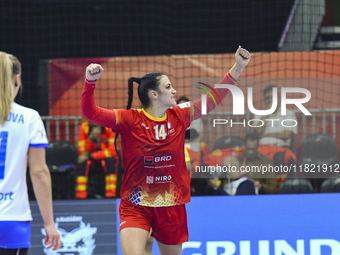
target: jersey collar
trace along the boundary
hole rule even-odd
[[[167,112],[163,117],[159,117],[161,118],[154,117],[146,112],[145,109],[138,109],[138,111],[142,111],[146,116],[147,117],[152,120],[157,121],[164,121],[167,117]]]

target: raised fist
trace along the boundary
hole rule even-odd
[[[241,46],[240,45],[235,54],[236,63],[237,62],[240,66],[244,67],[249,63],[251,56],[251,54],[245,49],[241,48]]]
[[[100,64],[95,64],[91,63],[86,69],[86,71],[85,76],[87,80],[92,81],[96,80],[102,75],[104,70]]]

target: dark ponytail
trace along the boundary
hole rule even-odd
[[[133,82],[135,82],[140,85],[141,83],[141,78],[139,78],[131,77],[130,79],[129,77],[128,84],[128,102],[126,110],[127,108],[127,110],[131,108],[133,97]]]
[[[135,82],[139,84],[140,86],[141,82],[141,78],[131,77],[128,81],[128,103],[126,108],[128,111],[131,107],[133,98],[133,82]],[[121,163],[123,162],[122,159],[121,155],[117,150],[117,145],[116,145],[119,134],[120,133],[116,133],[116,135],[114,143],[115,149],[117,153],[119,159]]]
[[[159,81],[164,74],[162,73],[151,73],[139,78],[131,77],[128,81],[128,100],[127,109],[130,109],[132,104],[133,96],[133,82],[135,82],[139,84],[138,89],[138,95],[142,105],[145,108],[149,106],[150,104],[150,99],[147,93],[151,90],[159,91]]]

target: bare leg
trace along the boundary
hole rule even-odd
[[[182,244],[174,245],[168,245],[161,243],[157,241],[157,242],[160,252],[161,255],[181,255],[182,253]]]
[[[124,255],[144,255],[144,251],[147,240],[150,232],[143,229],[137,228],[128,227],[130,228],[125,228],[120,231],[120,239],[122,250]]]
[[[147,241],[145,247],[144,255],[152,255],[152,248],[154,240],[155,239],[151,236],[152,230],[152,228],[149,233]]]

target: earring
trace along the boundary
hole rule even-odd
[[[17,88],[19,86],[16,82],[15,85]]]

